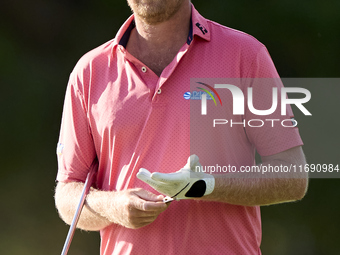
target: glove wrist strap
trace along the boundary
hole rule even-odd
[[[214,189],[215,185],[215,179],[212,175],[211,177],[209,177],[205,179],[204,179],[206,183],[206,191],[204,195],[208,195],[212,193]]]

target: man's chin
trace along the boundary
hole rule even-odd
[[[170,19],[177,13],[181,6],[183,2],[184,1],[178,0],[169,1],[165,0],[161,0],[161,2],[154,3],[150,3],[152,2],[151,0],[149,4],[143,3],[135,4],[132,6],[130,6],[134,14],[140,18],[146,23],[152,25],[161,23],[166,21]]]
[[[156,14],[158,15],[143,15],[145,16],[138,15],[146,24],[153,25],[159,24],[164,22],[170,19],[172,17],[165,17],[167,16],[160,14]]]

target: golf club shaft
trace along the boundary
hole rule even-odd
[[[61,255],[65,255],[67,254],[73,237],[76,229],[76,226],[78,222],[81,212],[85,202],[86,197],[89,191],[93,181],[93,177],[96,171],[93,169],[91,169],[87,176],[79,203],[74,216],[66,239],[64,245]]]

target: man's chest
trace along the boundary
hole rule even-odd
[[[190,101],[183,96],[190,91],[190,79],[187,81],[166,82],[156,91],[145,83],[140,79],[131,77],[128,79],[122,79],[108,82],[103,90],[92,93],[94,95],[90,100],[90,123],[93,133],[98,135],[97,138],[101,139],[117,137],[133,140],[139,139],[142,134],[147,135],[154,132],[158,132],[166,125],[175,128],[182,122],[189,122],[190,118]]]

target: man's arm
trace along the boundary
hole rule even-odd
[[[168,208],[166,204],[162,202],[163,196],[157,196],[143,189],[133,189],[116,192],[112,191],[102,191],[92,188],[87,196],[85,205],[82,211],[77,227],[85,230],[94,231],[98,231],[112,224],[118,224],[129,228],[136,229],[147,225],[153,222],[161,212]],[[61,218],[68,224],[71,224],[84,184],[79,182],[58,182],[55,193],[55,202]]]
[[[214,175],[215,179],[215,187],[213,192],[209,195],[205,196],[199,199],[205,200],[218,201],[238,205],[248,206],[267,205],[299,200],[303,198],[307,190],[308,182],[308,173],[294,173],[293,171],[290,173],[266,173],[265,175],[261,173],[233,173],[225,175]],[[292,165],[302,165],[306,163],[304,155],[301,146],[298,146],[274,155],[262,157],[262,166],[278,166],[282,165],[290,167]]]

